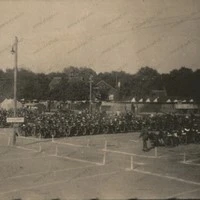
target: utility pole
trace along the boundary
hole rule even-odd
[[[89,77],[90,89],[90,97],[89,95],[90,103],[90,107],[89,108],[91,114],[92,112],[92,87],[93,79],[92,81],[93,76],[92,75]]]
[[[14,53],[15,51],[15,56],[14,63],[15,61],[14,66],[14,117],[16,117],[17,105],[17,72],[18,56],[18,39],[19,38],[15,37],[15,42],[14,47],[15,45]]]
[[[18,57],[18,39],[19,38],[15,37],[15,41],[13,46],[12,49],[11,53],[14,54],[14,117],[18,116],[17,115],[17,73]],[[13,132],[11,138],[11,145],[15,145],[16,141],[16,124],[13,124]]]

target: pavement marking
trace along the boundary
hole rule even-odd
[[[82,147],[87,147],[87,146],[75,144],[69,143],[67,143],[63,142],[65,143],[61,142],[55,142],[55,140],[52,142],[55,144],[59,144],[69,146]]]
[[[27,136],[29,137],[21,136],[17,136],[18,139],[25,139],[38,141],[42,141],[44,140],[38,138]]]
[[[47,183],[34,186],[21,188],[20,189],[16,189],[3,192],[0,192],[0,195],[3,195],[15,192],[19,192],[25,190],[30,190],[32,189],[44,187],[57,184],[66,183],[70,181],[82,180],[83,178],[84,180],[87,179],[94,178],[100,176],[104,176],[118,173],[118,172],[122,170],[116,170],[118,171],[103,173],[98,174],[82,177],[71,179],[72,178],[65,180],[55,181]]]
[[[52,155],[50,156],[54,157],[61,158],[69,160],[81,162],[93,164],[98,165],[102,165],[102,163],[94,162],[80,159],[68,157],[69,156]]]
[[[159,177],[163,178],[167,178],[168,179],[177,181],[182,182],[189,184],[198,185],[200,186],[200,182],[191,181],[175,177],[164,175],[160,174],[147,171],[135,169],[132,170],[132,171],[145,174]]]
[[[136,143],[139,143],[139,140],[130,140],[128,141],[132,141]]]
[[[93,165],[89,165],[87,166],[81,167],[71,168],[63,169],[48,171],[33,173],[26,174],[15,176],[9,177],[4,179],[0,179],[0,181],[14,179],[26,177],[35,176],[35,175],[48,174],[59,172],[69,171],[71,170],[84,169],[88,168],[97,167]]]
[[[150,156],[140,155],[132,153],[125,152],[113,150],[107,150],[109,149],[106,150],[102,149],[102,151],[104,151],[112,153],[116,153],[126,155],[134,156],[138,157],[151,158],[160,158],[163,156],[154,157],[156,156]]]
[[[196,158],[196,159],[187,160],[186,162],[190,163],[195,161],[199,161],[200,159],[200,158]]]
[[[39,153],[38,152],[40,151],[32,149],[20,146],[13,146],[16,148],[24,150],[28,150],[31,151]]]
[[[51,139],[43,139],[31,137],[17,136],[17,140],[23,139],[28,140],[32,143],[29,144],[35,143],[33,144],[38,143],[43,143],[51,141]]]
[[[10,161],[21,160],[27,160],[32,159],[43,158],[51,156],[52,155],[42,155],[44,156],[32,157],[24,157],[20,158],[6,159],[0,159],[0,162]]]
[[[98,165],[102,165],[102,163],[94,162],[80,159],[68,157],[68,156],[53,155],[47,154],[45,152],[46,155],[54,157],[66,159],[74,161],[82,162],[87,163]],[[17,146],[14,147],[25,150],[33,151],[38,153],[40,152],[32,149],[31,149],[23,147]]]
[[[191,193],[195,192],[200,190],[200,188],[196,188],[198,189],[195,189],[183,192],[172,195],[168,197],[163,198],[166,199],[175,198],[184,194]]]
[[[187,162],[182,161],[179,163],[183,164],[196,166],[200,166],[200,164],[196,163],[194,163],[186,161]]]

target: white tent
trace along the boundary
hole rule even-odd
[[[134,98],[130,101],[133,103],[137,102],[136,101],[135,97],[132,97]]]
[[[146,101],[146,102],[150,102],[150,98],[149,97]]]
[[[139,102],[143,102],[143,99],[140,99]]]
[[[170,103],[171,103],[171,100],[169,99],[165,102]]]
[[[153,103],[154,102],[158,102],[158,98],[154,99]]]
[[[177,103],[179,101],[176,99],[172,102]]]
[[[193,103],[195,101],[192,99],[191,98],[189,102]]]
[[[0,104],[0,108],[6,110],[14,109],[14,100],[12,99],[6,99]],[[22,104],[21,103],[17,101],[17,108],[21,108],[22,106]]]
[[[186,103],[186,100],[182,100],[182,103]]]

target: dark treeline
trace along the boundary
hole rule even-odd
[[[17,90],[18,88],[17,98],[31,100],[35,99],[40,100],[64,100],[62,101],[71,100],[89,100],[89,78],[92,74],[93,80],[93,98],[98,98],[104,100],[107,98],[106,93],[107,93],[106,89],[99,91],[95,86],[99,81],[103,80],[118,90],[118,100],[129,100],[133,97],[144,97],[150,96],[152,90],[166,90],[168,96],[175,96],[187,98],[193,98],[199,100],[200,98],[200,70],[192,71],[194,70],[184,67],[182,67],[165,74],[160,74],[156,70],[149,67],[144,67],[134,74],[130,74],[123,71],[120,72],[116,71],[101,73],[97,74],[94,70],[86,67],[68,67],[61,72],[45,74],[43,73],[35,73],[31,71],[23,69],[18,69],[18,75]],[[0,97],[2,101],[5,98],[13,98],[13,70],[7,69],[5,72],[0,69]],[[119,81],[120,83],[120,87],[118,87]]]

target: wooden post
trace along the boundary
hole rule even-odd
[[[107,140],[105,140],[104,150],[106,151],[107,149]]]
[[[157,157],[157,147],[155,147],[155,157]]]
[[[103,165],[107,164],[106,163],[106,151],[104,151],[103,161]]]
[[[52,134],[52,142],[54,142],[54,136]]]
[[[133,156],[131,156],[131,165],[130,170],[133,170]]]

